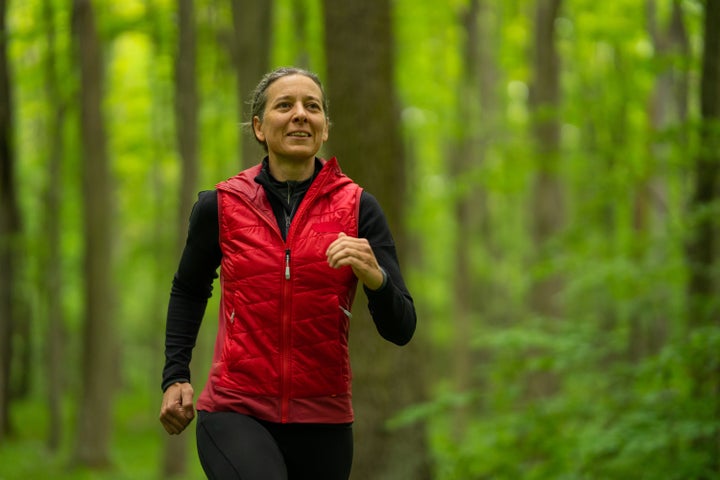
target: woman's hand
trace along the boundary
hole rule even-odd
[[[328,263],[332,268],[339,268],[345,266],[350,266],[357,277],[362,282],[371,290],[378,290],[383,284],[384,276],[370,245],[367,239],[351,237],[341,232],[336,240],[331,243],[326,252]]]
[[[178,434],[182,432],[192,420],[195,416],[193,402],[193,398],[194,392],[191,384],[186,382],[182,383],[178,382],[168,387],[163,396],[162,404],[159,418],[166,431],[170,434]]]

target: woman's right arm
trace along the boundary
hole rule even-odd
[[[167,314],[165,342],[165,364],[162,376],[162,387],[163,391],[177,382],[190,382],[190,362],[200,326],[209,299],[212,293],[212,283],[217,276],[217,270],[220,264],[221,254],[219,245],[217,195],[215,191],[204,191],[199,194],[190,216],[187,239],[178,268],[173,280]]]

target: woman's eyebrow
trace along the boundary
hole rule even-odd
[[[274,99],[273,103],[279,102],[280,101],[284,101],[296,98],[296,96],[288,94],[289,95],[283,95],[278,97]],[[306,101],[309,100],[320,102],[319,98],[313,95],[307,95],[302,97],[302,99]]]

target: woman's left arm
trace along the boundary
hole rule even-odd
[[[364,284],[364,289],[368,299],[368,307],[378,331],[385,339],[399,345],[407,344],[411,340],[416,328],[416,311],[412,297],[405,284],[401,271],[393,238],[383,211],[374,196],[364,191],[361,197],[359,217],[359,237],[367,239],[371,247],[378,264],[384,272],[384,280],[381,286],[374,290]]]

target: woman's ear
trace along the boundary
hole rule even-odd
[[[253,129],[254,134],[257,140],[261,142],[265,142],[265,136],[261,129],[262,123],[258,116],[254,116],[252,121]]]

